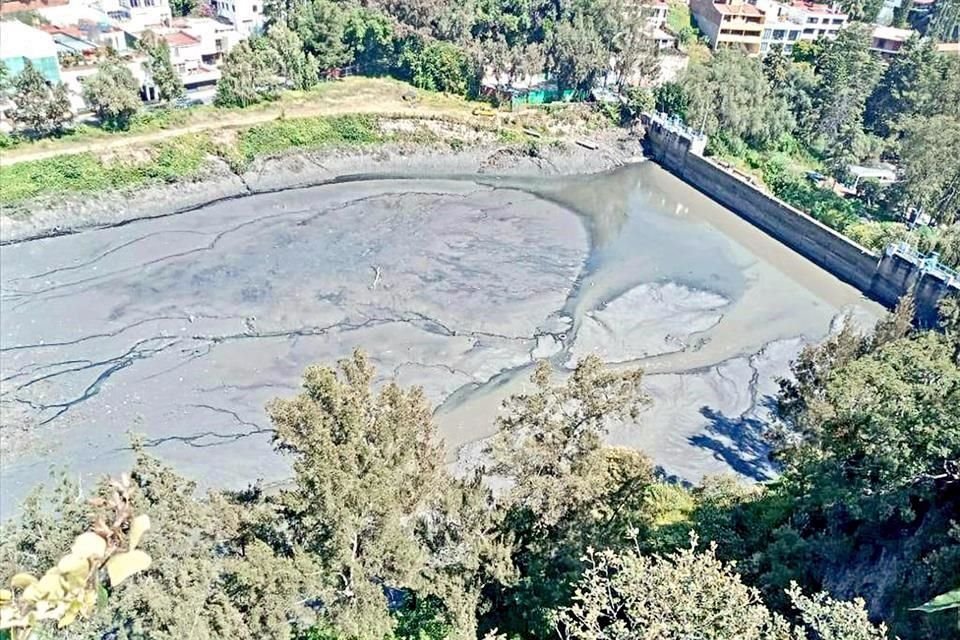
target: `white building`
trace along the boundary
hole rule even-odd
[[[800,39],[809,40],[815,40],[822,37],[830,39],[835,38],[841,29],[846,26],[849,20],[848,15],[826,4],[796,0],[784,6],[785,10],[780,14],[789,20],[802,26]]]
[[[199,48],[202,65],[219,66],[226,55],[235,45],[246,38],[233,26],[211,18],[199,18],[190,17],[173,19],[172,28],[185,32],[200,41]]]
[[[212,6],[216,15],[230,22],[243,36],[248,36],[261,33],[266,19],[264,15],[264,0],[212,0]]]
[[[903,29],[887,26],[882,26],[876,25],[872,35],[871,51],[879,54],[885,57],[890,57],[898,54],[906,41],[917,34],[912,29]]]

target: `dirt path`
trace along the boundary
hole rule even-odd
[[[148,144],[187,134],[215,130],[246,127],[284,117],[304,117],[324,115],[363,114],[411,116],[427,118],[443,116],[473,123],[482,119],[460,109],[439,107],[406,102],[399,100],[379,98],[375,101],[353,101],[342,104],[284,105],[280,104],[261,110],[233,114],[223,118],[195,123],[174,128],[139,134],[121,135],[63,144],[51,148],[32,151],[28,148],[0,153],[0,166],[8,166],[23,162],[82,152],[101,152],[131,146]]]

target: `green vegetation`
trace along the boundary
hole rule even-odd
[[[129,68],[117,60],[112,60],[100,66],[96,74],[87,80],[82,87],[85,101],[92,108],[103,125],[110,128],[124,129],[128,127],[131,119],[140,107],[139,85]]]
[[[674,83],[664,84],[655,91],[655,107],[684,119],[688,125],[711,135],[708,153],[759,178],[774,194],[826,224],[873,249],[881,249],[892,240],[905,240],[924,250],[943,246],[949,264],[960,266],[956,259],[954,222],[960,217],[960,197],[955,186],[960,178],[960,157],[942,152],[960,143],[960,58],[937,52],[931,40],[908,40],[901,55],[887,65],[869,51],[871,36],[867,28],[855,24],[834,40],[794,49],[792,60],[779,51],[772,51],[761,61],[723,50],[703,64],[694,64]],[[898,170],[899,182],[886,188],[872,180],[860,180],[855,197],[841,196],[832,188],[835,182],[852,184],[849,164],[891,162]],[[934,227],[910,230],[908,225],[922,213],[930,218]]]
[[[149,159],[138,162],[106,162],[89,153],[62,155],[47,159],[19,163],[6,167],[0,167],[0,203],[9,204],[40,195],[51,195],[80,192],[85,193],[138,186],[152,182],[165,181],[169,182],[198,175],[204,167],[212,146],[208,137],[201,135],[186,135],[154,145],[149,151]]]
[[[348,115],[342,116],[305,118],[289,120],[281,120],[255,126],[238,134],[237,148],[242,157],[248,161],[260,156],[274,154],[294,148],[316,148],[333,145],[348,146],[373,143],[383,141],[384,137],[380,131],[375,117]]]
[[[605,371],[597,358],[586,358],[565,381],[555,381],[546,363],[536,368],[529,390],[504,403],[482,473],[461,478],[450,475],[423,392],[388,383],[375,390],[376,373],[360,352],[331,367],[308,367],[300,393],[268,404],[275,450],[291,459],[294,478],[283,489],[196,494],[194,485],[138,450],[128,510],[150,516],[151,532],[138,547],[154,561],[132,580],[103,586],[99,605],[80,608],[70,631],[77,637],[152,638],[210,637],[345,640],[433,640],[480,637],[581,640],[686,640],[694,636],[719,640],[892,640],[946,640],[956,633],[955,593],[960,577],[960,466],[960,303],[946,301],[943,332],[911,330],[912,302],[907,299],[868,336],[846,329],[802,353],[778,397],[779,426],[766,437],[784,471],[781,478],[756,487],[714,477],[691,489],[658,479],[653,463],[640,452],[601,444],[609,420],[632,415],[648,403],[640,370]],[[74,538],[90,528],[90,509],[76,500],[77,486],[64,479],[51,490],[34,492],[15,521],[4,525],[0,553],[0,574],[38,573],[58,563]],[[490,473],[508,482],[494,494],[482,480]],[[6,601],[27,596],[17,578]],[[118,539],[140,539],[120,523]],[[110,495],[106,484],[94,493]]]

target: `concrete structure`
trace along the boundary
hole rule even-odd
[[[957,273],[903,245],[892,245],[881,255],[859,245],[801,211],[767,193],[734,172],[703,156],[703,139],[690,130],[658,115],[643,114],[642,120],[646,128],[645,148],[651,158],[701,191],[795,251],[882,304],[892,308],[906,292],[913,291],[916,297],[918,325],[934,326],[937,319],[937,302],[948,293],[960,294],[960,280]]]
[[[212,0],[212,6],[216,15],[230,22],[243,36],[249,36],[262,32],[266,18],[264,14],[264,0]]]
[[[116,22],[117,26],[133,34],[138,34],[148,29],[155,30],[159,27],[169,25],[173,15],[168,0],[101,0],[99,5],[103,12]]]
[[[199,51],[202,64],[208,66],[219,66],[228,52],[245,37],[231,25],[211,18],[191,18],[180,18],[173,20],[172,27],[186,33],[199,40]]]
[[[796,0],[786,5],[780,15],[802,27],[800,38],[807,40],[815,40],[819,38],[835,38],[839,31],[846,26],[849,21],[848,15],[826,4]]]
[[[662,27],[666,21],[669,5],[665,2],[654,2],[642,5],[641,10],[647,21],[650,25],[656,28]]]
[[[890,57],[898,54],[904,43],[911,37],[918,35],[912,29],[903,29],[886,26],[876,26],[874,29],[871,50],[885,57]]]
[[[61,78],[57,44],[49,33],[15,20],[2,20],[0,24],[0,59],[12,76],[19,74],[25,66],[28,60],[50,82],[59,82]]]
[[[691,12],[698,27],[707,36],[713,50],[730,47],[742,49],[749,54],[756,55],[760,53],[765,17],[764,12],[756,6],[741,0],[691,0],[690,5]]]
[[[761,40],[760,52],[763,56],[772,50],[779,48],[784,52],[788,54],[792,51],[794,44],[801,39],[802,27],[796,23],[778,16],[772,19],[768,18],[764,25],[764,29]]]

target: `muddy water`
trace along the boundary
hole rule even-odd
[[[694,481],[707,473],[732,471],[750,479],[770,476],[760,435],[776,383],[803,342],[820,339],[841,312],[869,318],[879,311],[852,290],[650,163],[602,175],[566,178],[375,179],[260,195],[217,204],[187,214],[4,247],[0,256],[0,399],[3,465],[0,469],[0,511],[10,514],[26,491],[56,465],[83,476],[116,471],[130,463],[126,432],[140,433],[154,453],[205,485],[242,486],[254,479],[278,480],[288,475],[288,462],[271,453],[264,402],[295,391],[303,367],[343,356],[359,345],[370,353],[382,377],[425,386],[452,459],[462,467],[475,463],[503,396],[524,388],[533,362],[545,357],[561,372],[586,353],[596,353],[614,366],[643,366],[653,404],[637,424],[612,425],[610,442],[646,449],[668,474]]]

